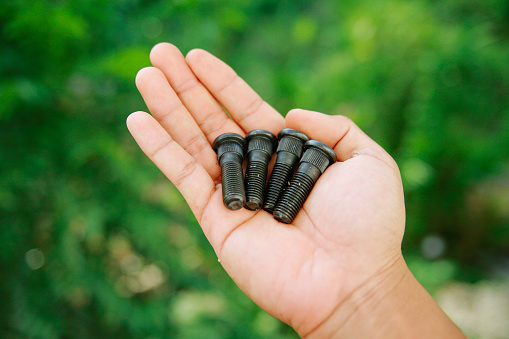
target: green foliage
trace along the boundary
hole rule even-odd
[[[321,1],[147,1],[57,1],[5,1],[0,4],[0,127],[0,274],[0,337],[144,337],[221,338],[296,337],[291,330],[259,309],[227,277],[179,193],[140,152],[123,124],[128,113],[145,107],[133,83],[137,70],[149,64],[149,48],[159,41],[170,41],[186,52],[195,47],[206,48],[233,66],[264,98],[283,113],[296,107],[349,116],[392,154],[399,163],[406,192],[408,223],[404,247],[414,272],[430,291],[451,278],[474,280],[489,272],[490,263],[509,250],[509,167],[509,4],[503,0],[433,1],[429,0]],[[431,264],[421,253],[421,240],[430,233],[444,240],[446,257]]]

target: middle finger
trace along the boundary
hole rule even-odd
[[[217,136],[226,132],[233,132],[241,135],[245,135],[244,131],[228,116],[222,107],[196,77],[187,64],[182,54],[175,45],[167,43],[160,43],[153,48],[150,54],[152,64],[163,72],[171,86],[192,115],[194,119],[199,126],[211,144]]]

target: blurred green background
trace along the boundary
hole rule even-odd
[[[125,127],[125,117],[134,110],[147,110],[133,83],[137,70],[149,65],[148,52],[159,41],[175,43],[185,53],[195,47],[207,49],[229,64],[282,114],[295,107],[349,116],[394,156],[400,167],[405,188],[408,220],[403,250],[411,270],[456,321],[471,337],[502,338],[509,333],[506,323],[509,313],[509,70],[509,3],[505,0],[399,0],[249,1],[21,0],[0,2],[0,338],[114,337],[157,338],[295,338],[293,331],[258,308],[236,287],[222,269],[181,196],[139,149]],[[493,312],[483,323],[483,307]]]

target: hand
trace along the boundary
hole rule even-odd
[[[136,84],[153,116],[143,112],[134,112],[127,120],[128,128],[142,149],[180,191],[197,219],[226,271],[244,292],[261,307],[274,316],[289,324],[302,336],[329,336],[340,333],[354,333],[358,316],[372,306],[381,314],[370,321],[375,326],[374,319],[383,319],[385,310],[406,304],[399,295],[393,298],[394,291],[404,284],[403,293],[421,291],[406,267],[400,250],[405,224],[404,198],[398,167],[392,158],[377,144],[366,135],[348,118],[301,110],[291,110],[284,119],[277,111],[264,101],[226,64],[203,50],[192,50],[185,58],[175,46],[163,42],[152,49],[150,56],[153,66],[140,70],[136,78]],[[247,210],[231,211],[223,206],[218,160],[210,145],[219,134],[233,132],[243,135],[254,129],[266,129],[276,134],[285,127],[294,128],[334,148],[339,161],[328,168],[319,179],[292,225],[280,224],[268,213],[262,210],[255,212]]]

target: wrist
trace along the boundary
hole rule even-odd
[[[454,338],[464,338],[461,332],[440,308],[426,291],[418,282],[408,268],[401,254],[391,264],[369,279],[351,293],[323,323],[305,337],[310,339],[319,338],[392,338],[396,337],[413,338],[437,338],[441,337]]]

